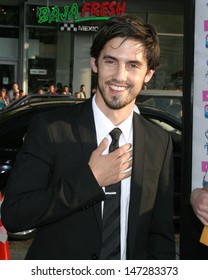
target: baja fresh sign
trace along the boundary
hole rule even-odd
[[[73,21],[76,22],[80,22],[93,20],[105,20],[114,15],[124,14],[126,7],[126,2],[121,2],[113,1],[111,2],[104,2],[100,3],[96,2],[85,2],[80,9],[77,3],[73,3],[71,7],[67,5],[63,7],[56,6],[52,7],[38,7],[38,23],[42,24],[47,22],[50,23],[54,21],[57,22],[69,22]]]

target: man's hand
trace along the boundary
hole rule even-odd
[[[107,148],[108,144],[107,138],[104,138],[101,142],[97,149],[92,152],[90,159],[88,163],[94,175],[100,186],[104,187],[118,182],[130,176],[131,176],[132,158],[132,153],[131,144],[126,144],[114,151],[106,155],[103,155],[103,151]]]
[[[201,189],[200,188],[194,189],[191,194],[191,198],[190,201],[194,211],[196,215],[199,219],[204,225],[208,226],[208,187],[205,187]]]

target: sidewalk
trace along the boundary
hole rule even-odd
[[[25,256],[32,241],[32,239],[24,241],[9,241],[9,248],[11,260],[24,260]]]

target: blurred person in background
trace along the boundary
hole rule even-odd
[[[72,96],[72,94],[69,90],[69,87],[66,85],[64,85],[63,90],[61,93],[67,95]]]
[[[36,94],[45,94],[45,91],[41,88],[39,88],[36,92]]]
[[[14,82],[12,85],[12,89],[9,90],[7,95],[9,99],[9,102],[13,102],[16,98],[17,97],[18,97],[19,90],[19,86],[17,82]]]
[[[22,89],[20,89],[19,92],[19,98],[23,97],[24,96],[25,96],[24,90]]]
[[[82,98],[82,99],[86,98],[85,87],[85,86],[83,83],[80,87],[80,88],[79,92],[76,92],[75,95],[76,98]]]
[[[58,82],[56,86],[56,91],[55,89],[56,93],[61,94],[63,90],[63,86],[61,82]]]
[[[6,94],[6,90],[5,88],[1,88],[0,93],[0,109],[2,109],[6,108],[9,104],[9,100]]]
[[[49,87],[49,88],[47,92],[47,94],[53,94],[53,95],[58,93],[55,91],[55,87],[54,84],[50,84]]]

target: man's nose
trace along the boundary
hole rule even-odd
[[[119,81],[126,81],[127,75],[128,73],[126,69],[125,65],[121,64],[123,65],[118,65],[118,66],[114,75],[114,78]]]

